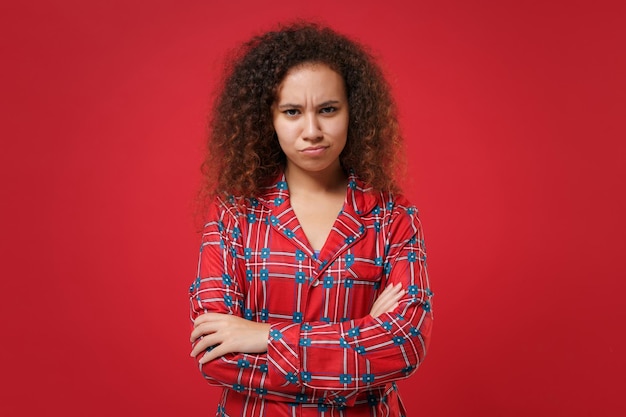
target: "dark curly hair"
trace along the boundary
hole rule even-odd
[[[322,63],[341,75],[345,82],[349,111],[348,135],[346,145],[340,156],[340,161],[345,171],[351,170],[362,180],[378,191],[396,191],[394,176],[397,169],[401,137],[398,127],[396,109],[390,90],[381,70],[364,47],[329,28],[311,23],[295,23],[255,37],[236,50],[227,67],[221,89],[215,100],[209,124],[210,131],[206,158],[202,166],[204,180],[202,199],[218,194],[257,197],[262,187],[275,178],[285,164],[286,158],[279,145],[273,126],[271,108],[277,97],[278,87],[290,69],[306,63]]]

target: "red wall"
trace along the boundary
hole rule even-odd
[[[419,373],[401,385],[411,416],[626,416],[623,394],[626,356],[624,292],[625,209],[626,13],[625,2],[455,0],[390,2],[273,1],[271,8],[254,1],[73,1],[5,3],[0,10],[2,91],[1,95],[2,253],[1,305],[2,365],[1,416],[214,415],[217,391],[204,383],[189,356],[187,287],[195,275],[199,236],[195,233],[191,204],[198,182],[206,111],[223,56],[230,47],[279,21],[296,17],[317,18],[373,47],[388,73],[398,99],[409,152],[410,176],[405,191],[420,209],[427,237],[430,271],[435,297],[435,329],[430,353]]]

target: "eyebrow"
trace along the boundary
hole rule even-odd
[[[303,107],[302,105],[296,104],[286,103],[278,106],[278,109],[283,109],[292,108],[299,109]],[[329,100],[319,104],[317,107],[320,108],[326,107],[332,105],[340,104],[341,102],[338,100]]]

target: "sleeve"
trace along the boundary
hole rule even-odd
[[[238,260],[242,259],[240,235],[237,212],[233,206],[218,199],[210,209],[209,219],[204,228],[200,250],[197,277],[189,289],[190,301],[190,317],[192,321],[200,315],[209,312],[238,315],[242,316],[242,308],[245,288],[241,278],[242,274]],[[279,401],[290,401],[300,390],[286,383],[274,384],[267,378],[268,368],[267,354],[230,353],[198,367],[200,371],[209,384],[228,388],[247,395],[258,396]]]
[[[414,373],[424,358],[429,344],[432,324],[431,291],[426,268],[426,255],[421,225],[415,207],[397,207],[385,241],[388,250],[383,269],[382,285],[401,282],[406,292],[393,312],[383,314],[376,318],[369,316],[340,323],[325,323],[321,322],[272,324],[267,356],[271,360],[270,369],[283,374],[282,378],[316,389],[327,390],[335,393],[334,402],[352,406],[355,400],[355,394],[364,389],[407,377]]]

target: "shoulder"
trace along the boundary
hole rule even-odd
[[[353,203],[355,209],[362,219],[374,222],[379,225],[384,225],[388,233],[387,238],[391,240],[396,240],[411,239],[414,235],[418,234],[421,227],[417,207],[402,193],[395,193],[387,191],[379,191],[368,185],[352,174],[349,180],[349,186],[348,201]]]
[[[383,192],[368,190],[369,198],[373,207],[365,217],[370,217],[380,224],[385,225],[386,237],[390,243],[395,242],[397,243],[412,240],[417,235],[421,233],[421,225],[418,210],[414,204],[402,193]]]
[[[214,197],[209,207],[205,221],[205,228],[213,223],[217,225],[220,229],[226,229],[229,231],[236,229],[235,233],[244,229],[242,228],[250,223],[255,223],[257,219],[265,215],[270,211],[265,207],[269,205],[266,192],[265,196],[253,197],[245,197],[229,195],[222,195]],[[273,204],[277,204],[278,199],[280,198],[276,197]]]
[[[226,231],[230,232],[238,227],[239,219],[246,212],[243,199],[232,196],[225,196],[219,195],[214,197],[209,206],[205,217],[204,228],[205,231],[215,229],[217,228],[220,232]]]
[[[418,211],[416,206],[411,202],[402,194],[393,194],[389,193],[388,196],[388,203],[393,216],[400,217],[404,217],[410,219],[418,218]]]
[[[245,218],[250,215],[256,215],[264,211],[262,206],[271,207],[280,205],[288,196],[287,184],[284,177],[284,173],[281,170],[268,184],[260,189],[260,194],[255,197],[250,197],[234,195],[220,194],[215,195],[209,206],[207,217],[207,222],[219,220],[223,221],[236,222],[241,218]]]
[[[416,207],[401,193],[395,193],[387,191],[378,191],[352,173],[349,178],[349,200],[352,200],[362,214],[368,214],[372,212],[374,215],[393,216],[399,216],[403,215],[414,216],[417,212]]]
[[[377,191],[370,189],[366,193],[364,200],[370,200],[371,211],[375,214],[379,214],[385,217],[405,217],[412,218],[418,216],[418,211],[416,207],[404,194],[381,191]]]

